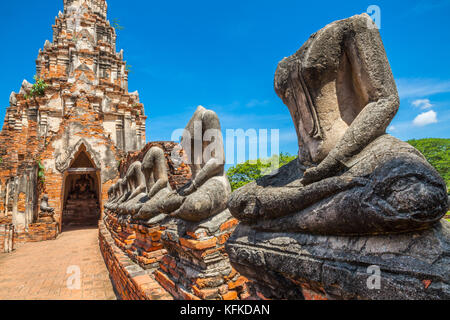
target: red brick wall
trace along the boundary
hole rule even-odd
[[[166,230],[164,234],[163,245],[170,252],[162,259],[159,269],[155,271],[155,278],[165,289],[178,299],[184,300],[191,296],[201,299],[208,300],[243,300],[248,299],[250,295],[246,284],[249,280],[239,274],[230,266],[230,270],[228,274],[224,276],[212,276],[208,277],[198,276],[194,276],[186,271],[185,264],[192,264],[191,268],[202,270],[209,261],[217,261],[221,260],[223,264],[229,263],[228,256],[225,250],[225,244],[239,222],[233,217],[222,223],[218,231],[213,235],[207,234],[200,229],[194,233],[188,232],[184,235],[179,233],[178,231]]]
[[[102,221],[99,222],[99,238],[100,248],[103,256],[116,292],[121,299],[126,300],[171,300],[173,299],[155,280],[152,275],[147,273],[144,269],[135,264],[123,251],[116,246],[114,240]]]
[[[181,300],[235,300],[252,298],[247,287],[248,279],[240,275],[232,268],[226,276],[216,276],[208,278],[196,278],[186,274],[186,270],[183,266],[187,261],[181,262],[178,257],[169,252],[180,251],[195,258],[191,262],[201,264],[211,259],[216,260],[219,255],[224,262],[228,261],[228,257],[225,251],[225,244],[238,223],[237,219],[231,218],[223,223],[213,238],[201,232],[188,233],[181,237],[174,235],[164,227],[160,226],[151,227],[135,224],[120,224],[116,215],[106,212],[104,221],[100,221],[100,247],[112,279],[120,296],[124,299],[155,299],[155,293],[151,289],[146,293],[152,297],[142,296],[142,289],[137,287],[126,270],[140,270],[140,275],[145,275],[145,281],[155,282],[159,284],[158,291],[159,296],[162,287],[166,295]],[[166,239],[161,239],[164,234]]]
[[[127,224],[125,227],[119,224],[117,216],[107,212],[104,220],[105,226],[111,234],[114,244],[124,252],[125,252],[127,256],[144,269],[153,269],[157,268],[162,257],[167,253],[164,249],[161,240],[162,229],[158,226],[151,227],[135,224]]]
[[[35,224],[30,224],[28,228],[28,232],[22,231],[24,232],[16,233],[15,238],[15,243],[18,244],[29,242],[38,242],[51,240],[55,240],[59,233],[59,225],[56,223],[33,223]]]

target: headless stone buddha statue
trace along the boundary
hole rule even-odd
[[[131,208],[133,212],[139,212],[132,218],[135,220],[144,221],[151,224],[156,222],[154,218],[160,216],[159,205],[162,199],[168,195],[172,190],[169,183],[165,155],[163,150],[158,147],[152,147],[146,154],[143,160],[142,167],[142,171],[145,177],[147,193],[142,199]]]
[[[122,204],[129,197],[130,193],[129,194],[126,178],[125,176],[123,179],[119,179],[117,183],[117,188],[118,192],[117,199],[113,202],[112,202],[110,206],[110,210],[114,212],[117,210],[118,206]]]
[[[117,208],[116,211],[120,214],[126,214],[124,215],[134,214],[129,210],[133,209],[135,204],[140,202],[138,201],[146,195],[146,186],[145,177],[141,169],[142,165],[140,161],[135,161],[137,162],[132,163],[128,169],[125,178],[127,182],[127,188],[129,195]]]
[[[184,131],[181,144],[187,155],[188,162],[192,173],[192,180],[177,191],[172,191],[167,195],[152,204],[153,208],[146,207],[149,212],[157,212],[191,222],[199,222],[216,215],[226,210],[226,205],[231,192],[231,187],[225,174],[224,165],[224,149],[219,118],[216,113],[201,106],[199,106]]]
[[[117,181],[110,189],[111,194],[109,195],[107,203],[105,204],[105,208],[109,210],[112,204],[118,199],[119,195],[119,190],[120,192],[119,186]]]
[[[289,109],[297,132],[299,145],[299,158],[273,174],[262,178],[234,192],[228,206],[234,216],[257,231],[280,232],[294,232],[325,235],[366,235],[399,233],[430,228],[444,216],[448,207],[446,186],[443,180],[419,152],[408,144],[386,134],[386,129],[399,109],[399,99],[395,83],[379,32],[368,15],[364,14],[332,23],[316,33],[292,56],[281,61],[275,74],[275,90]]]

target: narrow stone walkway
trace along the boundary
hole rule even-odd
[[[99,249],[97,228],[74,230],[63,232],[56,240],[37,243],[26,243],[10,254],[0,254],[0,300],[115,300],[116,298],[105,264]]]

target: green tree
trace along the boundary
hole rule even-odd
[[[450,139],[441,139],[430,138],[426,139],[414,140],[407,141],[422,153],[430,164],[436,169],[446,182],[448,191],[450,188]]]
[[[227,172],[227,175],[231,185],[233,191],[263,176],[268,174],[279,167],[283,166],[296,159],[296,156],[293,156],[287,153],[281,153],[279,156],[275,155],[268,159],[260,159],[251,161],[247,161],[230,168]]]

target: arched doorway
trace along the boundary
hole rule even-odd
[[[100,204],[101,194],[100,171],[95,165],[95,163],[87,150],[85,145],[82,143],[71,164],[64,174],[64,181],[62,201],[63,201],[62,232],[65,228],[76,227],[97,226],[101,213]]]

